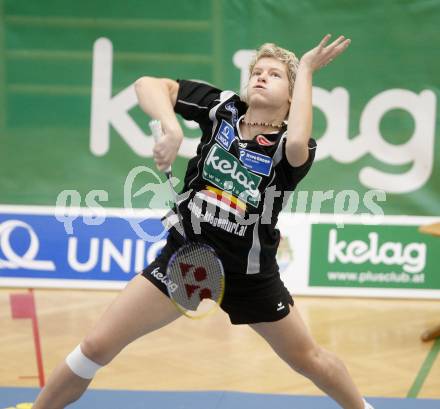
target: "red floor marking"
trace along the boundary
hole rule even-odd
[[[10,294],[10,302],[12,318],[15,319],[31,319],[32,321],[33,334],[35,349],[38,371],[38,375],[40,387],[43,387],[45,383],[44,376],[44,372],[39,333],[39,329],[34,297],[33,290],[29,288],[29,293],[25,294]]]

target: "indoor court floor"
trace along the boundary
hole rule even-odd
[[[308,380],[293,371],[276,356],[265,342],[247,326],[232,326],[226,314],[219,310],[213,315],[201,320],[193,320],[183,317],[166,327],[142,338],[130,345],[108,366],[101,370],[93,381],[89,390],[80,401],[70,406],[74,409],[99,408],[113,409],[144,408],[187,409],[210,408],[214,409],[259,408],[337,409],[337,405],[323,394]],[[304,297],[294,296],[296,305],[318,343],[342,358],[363,394],[375,405],[375,409],[440,409],[440,340],[424,343],[420,339],[420,335],[425,329],[440,323],[440,302],[435,300],[410,300]],[[11,408],[28,409],[39,388],[56,365],[78,344],[116,295],[116,291],[56,290],[35,290],[2,288],[0,292],[0,340],[1,344],[0,409]]]

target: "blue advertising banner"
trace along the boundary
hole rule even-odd
[[[141,218],[121,214],[105,217],[84,213],[76,216],[55,214],[28,214],[0,212],[0,282],[5,285],[42,286],[62,286],[63,280],[69,287],[92,288],[99,282],[99,288],[119,288],[154,259],[165,243],[166,232],[157,213]]]

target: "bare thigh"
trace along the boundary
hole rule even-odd
[[[111,361],[124,347],[136,339],[160,328],[182,316],[170,300],[148,280],[139,274],[130,281],[104,313],[90,333],[86,336],[81,345],[84,354],[99,364],[104,365]]]
[[[299,372],[304,372],[310,363],[311,359],[319,353],[320,348],[313,339],[308,329],[304,323],[297,308],[293,307],[288,315],[279,321],[253,324],[249,326],[265,339],[279,356],[291,366]]]

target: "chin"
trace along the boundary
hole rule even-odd
[[[261,105],[261,104],[270,105],[270,99],[263,95],[256,93],[254,94],[248,95],[248,100],[249,104],[256,105],[256,104]]]

